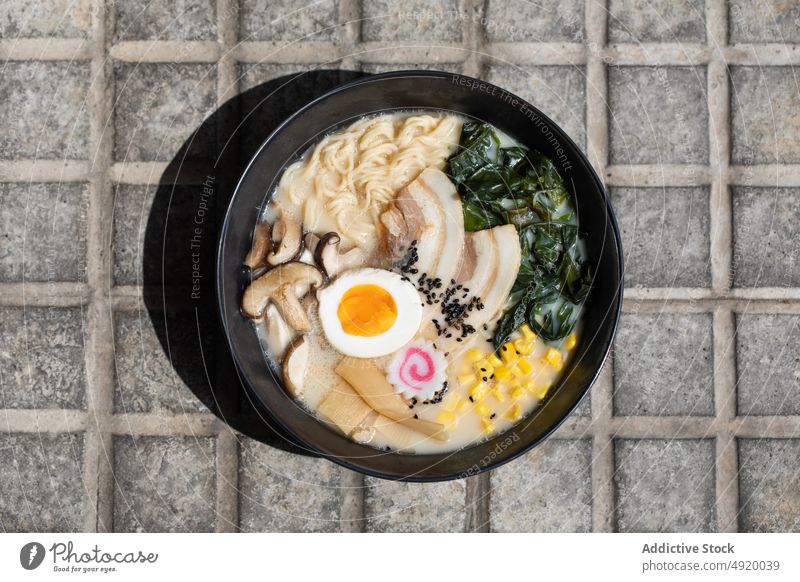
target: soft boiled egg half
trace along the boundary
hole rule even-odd
[[[330,344],[338,351],[348,356],[367,358],[389,354],[401,348],[413,338],[420,327],[423,310],[421,299],[414,285],[397,274],[386,270],[371,268],[344,271],[329,285],[318,292],[319,315],[322,328]]]

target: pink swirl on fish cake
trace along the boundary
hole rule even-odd
[[[430,345],[420,342],[416,342],[397,352],[388,368],[388,380],[393,384],[395,391],[409,398],[413,397],[420,401],[429,399],[441,388],[446,380],[446,370],[447,364],[444,356]]]

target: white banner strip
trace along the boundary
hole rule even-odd
[[[167,580],[249,580],[293,582],[301,580],[407,582],[412,579],[481,581],[530,579],[643,580],[800,580],[800,534],[5,534],[0,536],[0,580],[75,580],[87,578],[118,581]]]

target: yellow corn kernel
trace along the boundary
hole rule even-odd
[[[462,395],[457,392],[449,392],[445,398],[443,404],[447,411],[455,411],[463,399]]]
[[[517,362],[517,367],[524,375],[528,375],[532,372],[533,368],[531,364],[528,360],[522,358]]]
[[[522,415],[522,410],[519,404],[515,403],[507,412],[505,416],[510,420],[514,421],[519,419]]]
[[[470,391],[470,396],[473,402],[481,402],[485,398],[488,388],[483,383],[479,382]]]
[[[505,396],[501,390],[499,386],[498,386],[491,390],[492,397],[493,396],[498,402],[502,402],[501,403],[505,401]]]
[[[545,359],[552,367],[557,368],[561,366],[563,358],[561,352],[554,348],[548,348],[548,349],[545,355]]]
[[[489,363],[495,368],[503,365],[502,361],[497,356],[494,352],[486,358]]]
[[[509,367],[515,363],[519,358],[514,347],[513,343],[507,342],[501,346],[500,351],[500,356],[504,364]]]
[[[472,406],[472,403],[467,399],[462,399],[464,400],[460,401],[456,408],[456,411],[464,411],[468,409],[468,408]]]
[[[478,381],[478,377],[473,373],[468,374],[458,375],[458,382],[462,385],[468,385],[473,384]]]
[[[494,412],[492,408],[488,405],[484,403],[476,405],[476,411],[479,415],[484,416],[491,416]]]
[[[494,368],[485,358],[474,363],[474,367],[478,376],[482,378],[489,378],[494,372]]]
[[[440,413],[437,417],[437,422],[445,426],[446,430],[452,430],[457,424],[457,417],[453,412],[449,412],[445,411]]]
[[[491,433],[495,431],[495,426],[493,422],[489,419],[487,418],[482,418],[481,421],[483,429],[486,433]]]
[[[576,346],[577,342],[577,337],[575,333],[571,333],[567,338],[565,342],[564,346],[567,350],[571,350]]]
[[[516,351],[523,355],[529,355],[533,350],[533,343],[524,339],[525,338],[521,338],[514,341],[513,344]]]
[[[467,359],[471,362],[476,362],[480,360],[484,357],[484,352],[477,348],[473,348],[468,350],[466,354]]]
[[[507,368],[501,366],[494,369],[494,374],[496,379],[500,381],[507,380],[511,378],[511,371]]]
[[[549,390],[550,386],[548,385],[537,385],[539,386],[534,385],[531,391],[534,396],[539,400],[543,400],[546,396]]]
[[[513,389],[510,393],[511,398],[517,400],[524,398],[524,397],[526,393],[524,388],[520,386]]]
[[[536,339],[536,336],[527,323],[525,323],[520,327],[520,331],[523,335],[525,340],[531,342]]]
[[[518,365],[515,365],[509,368],[513,376],[517,379],[521,379],[524,375],[523,371],[520,369]]]

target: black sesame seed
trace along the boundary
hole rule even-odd
[[[473,396],[469,396],[469,401],[474,403],[474,399]]]

